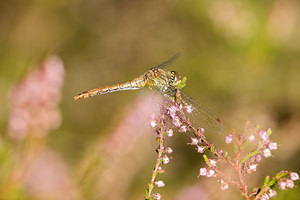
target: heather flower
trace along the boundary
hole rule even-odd
[[[249,136],[249,141],[252,142],[255,140],[255,136],[253,134]]]
[[[227,144],[231,143],[233,139],[233,137],[231,133],[230,135],[226,136],[225,139]]]
[[[263,157],[259,154],[255,156],[257,157],[255,158],[256,162],[260,162],[262,158]]]
[[[211,166],[216,166],[217,162],[216,160],[210,159],[209,158],[209,162]]]
[[[157,126],[156,122],[154,120],[150,122],[151,127],[153,128]]]
[[[249,170],[252,171],[256,171],[257,165],[258,164],[250,164],[249,166]]]
[[[269,143],[269,149],[272,150],[276,150],[277,148],[277,143],[273,142]]]
[[[207,172],[207,177],[213,177],[215,175],[215,171],[213,169],[209,169]]]
[[[294,186],[294,182],[292,180],[288,179],[286,181],[286,187],[291,188],[291,190]]]
[[[227,182],[223,180],[219,181],[221,182],[221,189],[224,190],[228,189],[229,187],[229,186],[228,182]]]
[[[177,116],[175,116],[172,121],[173,125],[176,127],[180,127],[182,123],[181,122],[179,117]]]
[[[187,127],[184,125],[179,128],[179,132],[186,132],[187,131]]]
[[[263,131],[260,131],[259,136],[260,134],[260,136],[263,140],[268,141],[269,138],[268,137],[267,132]]]
[[[282,181],[279,181],[278,184],[278,188],[282,190],[284,190],[286,187],[286,182]]]
[[[193,109],[194,108],[190,105],[186,105],[188,106],[185,106],[185,109],[188,114],[192,113]]]
[[[153,195],[152,194],[152,198],[156,200],[162,200],[162,195],[158,193],[157,193]]]
[[[165,152],[168,154],[170,154],[174,151],[169,147],[168,146],[165,150]]]
[[[170,108],[169,106],[168,113],[172,119],[173,118],[176,116],[176,107],[175,106],[171,106]]]
[[[205,151],[205,147],[203,146],[197,146],[197,152],[199,153],[203,153]]]
[[[167,131],[167,135],[168,137],[172,137],[174,134],[173,135],[173,131],[174,130],[170,129],[168,130]]]
[[[264,193],[263,193],[260,198],[260,200],[268,200],[269,198],[268,194]]]
[[[164,164],[168,164],[170,161],[169,157],[166,155],[162,158],[163,165]]]
[[[271,198],[276,196],[277,194],[277,192],[275,190],[271,189],[269,191],[269,197]]]
[[[272,155],[270,150],[268,149],[264,149],[263,152],[264,157],[270,157]]]
[[[196,138],[193,138],[191,137],[192,142],[189,144],[193,145],[197,145],[199,142],[200,141]]]
[[[164,187],[165,186],[164,182],[160,180],[161,181],[156,181],[155,184],[157,187]]]
[[[293,172],[291,172],[290,175],[290,179],[294,181],[297,180],[299,180],[299,175],[297,173]]]
[[[201,128],[197,129],[198,133],[204,134],[205,132],[204,128]]]
[[[207,168],[200,168],[199,172],[200,170],[199,175],[200,176],[206,176],[207,174]]]

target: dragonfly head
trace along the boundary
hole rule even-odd
[[[180,77],[176,71],[172,71],[168,72],[169,74],[169,84],[172,86],[178,86],[178,85],[181,81]]]

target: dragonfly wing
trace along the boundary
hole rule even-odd
[[[167,60],[162,63],[155,66],[152,68],[161,68],[161,69],[165,68],[169,66],[179,57],[180,53],[179,51],[178,53],[177,53]]]
[[[205,133],[222,133],[224,128],[222,123],[220,119],[213,113],[195,100],[191,98],[182,91],[181,92],[181,97],[184,104],[192,106],[192,111],[190,114],[186,114],[190,121],[195,127],[196,128],[203,128],[205,131]]]

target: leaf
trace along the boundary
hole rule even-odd
[[[270,177],[268,176],[266,176],[264,182],[264,186],[265,186],[269,183],[270,179]]]
[[[187,78],[185,77],[183,77],[181,81],[178,85],[179,86],[177,86],[180,90],[186,86],[186,82]]]
[[[211,165],[207,156],[204,154],[203,157],[207,165],[211,167]]]
[[[272,130],[269,128],[267,131],[267,135],[270,136],[272,134]]]
[[[240,162],[240,164],[242,164],[246,162],[249,158],[259,153],[259,151],[256,151],[252,152],[246,155]]]

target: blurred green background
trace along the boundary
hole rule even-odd
[[[300,171],[299,151],[300,152],[300,3],[296,0],[239,1],[235,0],[135,1],[109,0],[15,0],[5,1],[1,0],[0,5],[0,89],[2,96],[0,100],[0,130],[3,140],[10,140],[6,135],[9,111],[9,102],[8,95],[13,85],[23,78],[49,55],[56,54],[63,60],[66,73],[60,106],[62,117],[62,124],[58,129],[51,131],[46,140],[47,146],[59,155],[64,165],[68,166],[71,176],[81,199],[97,199],[97,187],[98,181],[88,179],[83,184],[79,181],[85,172],[95,174],[105,162],[98,162],[97,153],[102,151],[103,145],[135,106],[134,102],[140,98],[138,92],[132,91],[100,96],[82,101],[74,101],[73,96],[85,90],[129,80],[143,73],[152,66],[160,63],[179,51],[181,55],[171,68],[187,78],[186,92],[221,118],[228,133],[233,127],[242,130],[246,121],[250,120],[252,125],[260,124],[262,128],[273,128],[273,138],[279,145],[275,158],[267,159],[256,174],[258,183],[268,174],[272,175],[282,169]],[[162,178],[167,184],[166,188],[159,189],[166,199],[185,199],[178,194],[186,187],[200,184],[205,194],[202,199],[219,199],[224,193],[232,198],[240,198],[230,193],[211,189],[208,184],[218,185],[214,180],[196,179],[202,158],[176,136],[169,144],[175,151],[166,176]],[[150,130],[145,137],[149,142],[132,144],[132,152],[146,151],[147,158],[132,167],[133,173],[126,183],[126,191],[120,192],[123,199],[141,199],[151,175],[151,171],[155,161],[155,151],[156,145],[154,135]],[[286,193],[276,199],[299,199],[299,187]],[[115,178],[107,184],[113,185],[122,179]],[[132,160],[132,156],[126,156],[125,162]],[[93,166],[89,172],[84,165]],[[217,140],[223,140],[224,136],[216,136]],[[121,166],[115,170],[122,170]]]

